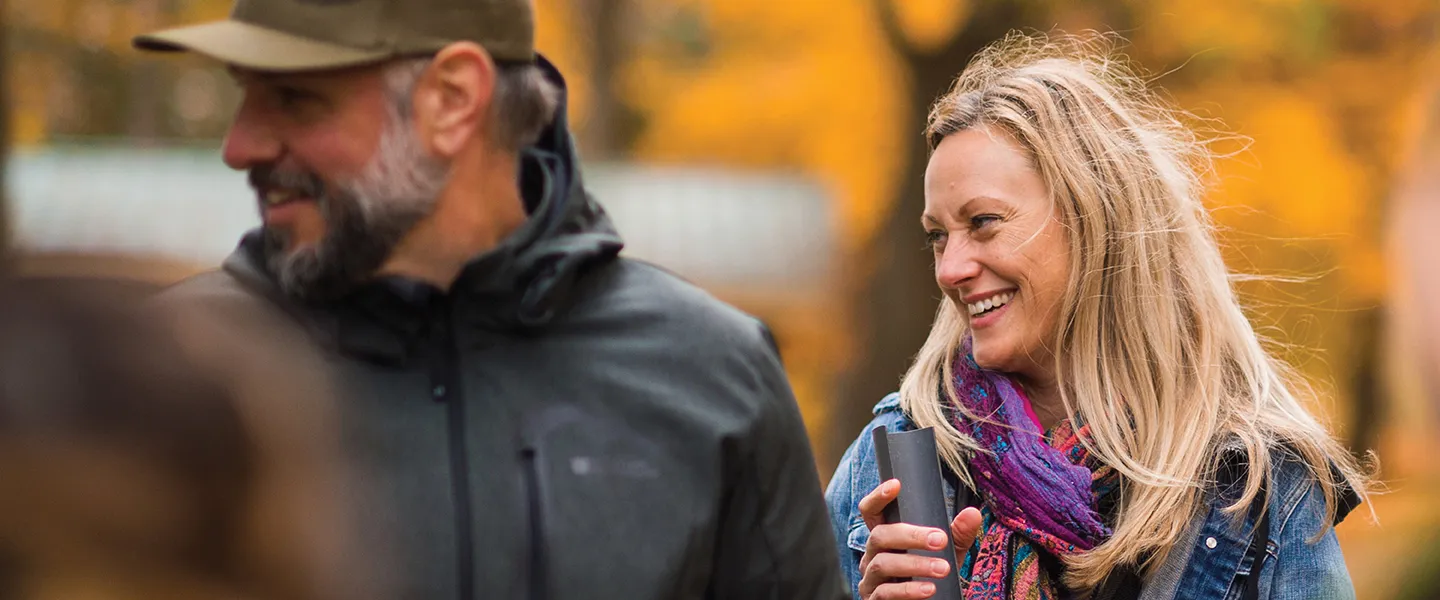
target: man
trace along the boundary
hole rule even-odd
[[[396,598],[838,598],[844,595],[812,456],[772,341],[760,323],[653,266],[617,257],[622,242],[583,186],[565,119],[563,79],[533,48],[532,12],[528,0],[238,0],[228,20],[136,37],[143,50],[189,50],[225,62],[245,94],[222,152],[227,165],[248,172],[265,224],[246,236],[222,269],[169,290],[167,301],[237,305],[265,303],[294,317],[328,351],[347,390],[341,404],[341,444],[366,484],[355,496],[367,549],[383,553]]]

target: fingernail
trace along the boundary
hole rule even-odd
[[[884,493],[887,495],[895,493],[897,485],[893,480],[891,481],[887,481],[885,485]]]
[[[946,575],[949,567],[948,563],[944,560],[936,560],[932,562],[932,572],[938,577]]]
[[[933,594],[935,590],[934,584],[926,582],[920,584],[920,591],[925,594]]]
[[[928,545],[937,549],[943,547],[946,540],[944,534],[937,532],[932,532],[927,538]]]

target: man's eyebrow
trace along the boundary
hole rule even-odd
[[[241,84],[257,82],[269,83],[274,84],[283,82],[284,78],[283,74],[270,73],[245,69],[233,66],[226,66],[226,73],[237,83]]]
[[[242,84],[256,79],[257,75],[256,73],[238,68],[234,66],[227,66],[225,70],[229,77],[234,81]]]

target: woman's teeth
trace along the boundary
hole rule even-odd
[[[976,316],[1007,304],[1014,296],[1014,292],[1008,292],[999,294],[978,302],[967,305],[970,316]]]

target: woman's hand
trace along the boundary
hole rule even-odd
[[[859,508],[866,525],[872,531],[859,567],[862,577],[858,589],[863,600],[929,599],[935,592],[934,584],[927,581],[893,582],[898,578],[939,578],[949,575],[949,565],[945,560],[925,556],[897,553],[906,550],[940,550],[946,543],[946,531],[902,523],[883,524],[882,510],[897,498],[901,486],[898,480],[892,479],[884,482],[860,501]],[[981,513],[971,506],[960,512],[950,524],[949,538],[954,540],[957,566],[978,535],[981,524]]]

